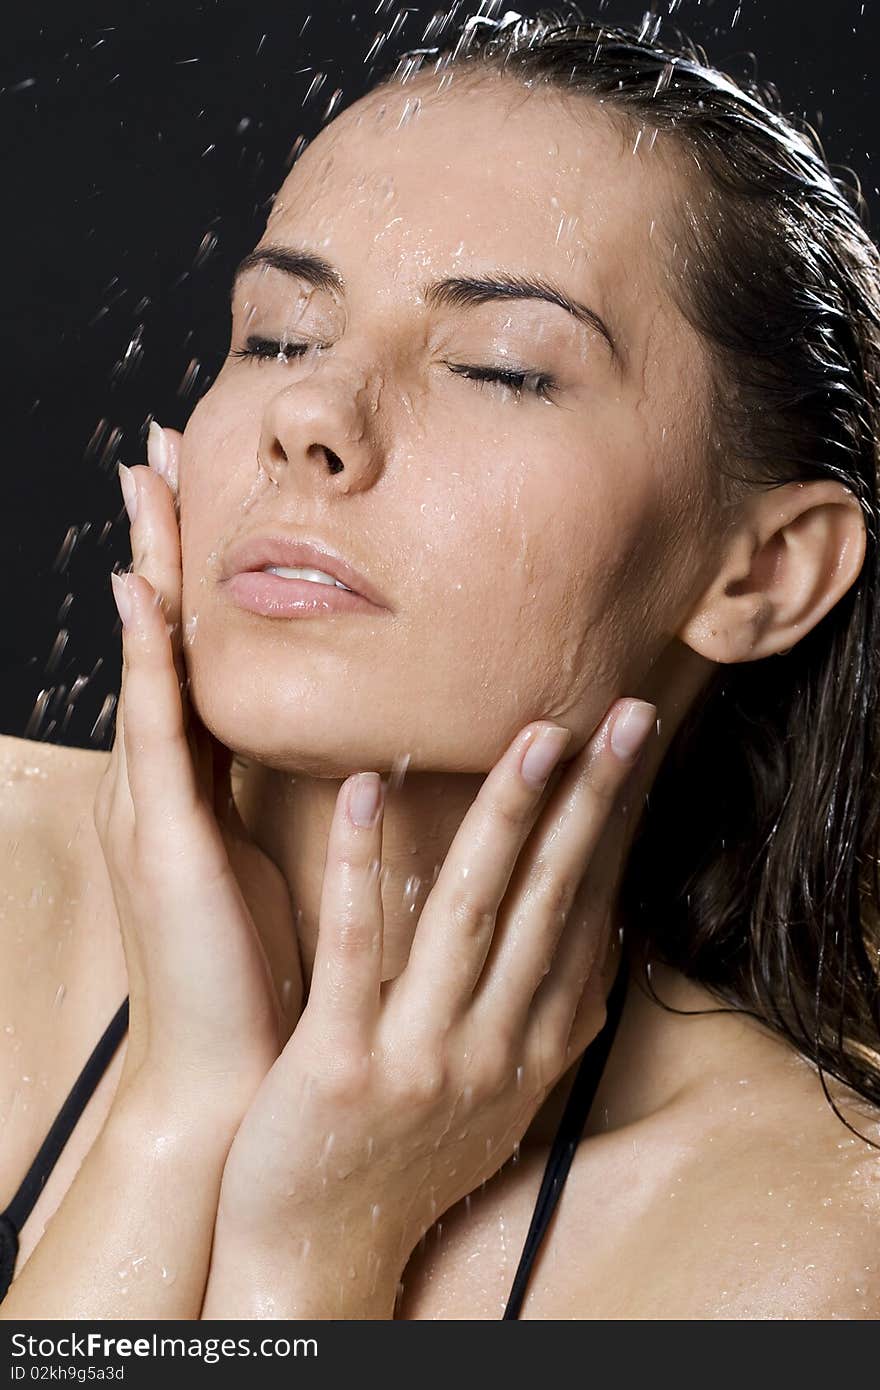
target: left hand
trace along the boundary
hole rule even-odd
[[[396,979],[382,983],[381,807],[373,827],[359,828],[346,815],[350,777],[340,791],[329,836],[318,938],[308,1003],[286,1045],[260,1086],[227,1154],[214,1241],[232,1250],[226,1260],[231,1271],[238,1260],[295,1282],[299,1271],[310,1291],[324,1279],[328,1304],[292,1299],[284,1316],[321,1315],[342,1283],[355,1295],[360,1279],[393,1291],[419,1238],[444,1211],[491,1176],[514,1151],[549,1090],[603,1025],[608,981],[601,977],[610,937],[610,905],[618,883],[630,808],[618,802],[634,762],[621,759],[610,748],[610,729],[625,702],[618,700],[556,787],[528,844],[546,782],[530,787],[520,772],[524,750],[542,725],[532,725],[515,740],[490,772],[457,832],[421,914],[406,967]],[[581,878],[586,875],[584,905],[568,918]]]

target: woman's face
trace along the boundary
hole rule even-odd
[[[231,350],[246,349],[248,337],[322,346],[298,359],[229,357],[186,426],[180,464],[183,603],[191,695],[204,722],[228,747],[271,766],[331,777],[408,760],[409,770],[487,771],[522,725],[542,716],[566,722],[583,744],[616,696],[638,693],[639,682],[680,628],[696,598],[711,525],[703,524],[708,490],[703,450],[707,385],[699,343],[664,291],[658,227],[676,192],[659,148],[633,152],[595,107],[504,79],[473,84],[457,75],[438,96],[433,77],[371,94],[338,117],[306,148],[279,193],[259,246],[307,251],[333,264],[346,289],[323,289],[274,267],[254,266],[240,275],[233,299]],[[349,560],[385,597],[388,609],[304,619],[261,616],[234,604],[220,581],[225,548],[244,536],[270,530],[325,543]],[[601,318],[616,346],[595,326],[545,299],[504,297],[466,304],[426,291],[435,280],[506,275],[550,282]],[[462,374],[475,366],[538,374],[520,392]]]

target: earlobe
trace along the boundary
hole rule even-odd
[[[864,564],[867,536],[861,508],[853,494],[841,484],[826,479],[791,483],[753,495],[744,505],[742,521],[730,533],[715,575],[677,636],[703,657],[722,664],[749,661],[787,652],[822,620],[855,582]]]

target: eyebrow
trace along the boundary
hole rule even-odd
[[[621,353],[613,336],[605,322],[596,312],[545,277],[522,275],[501,271],[488,276],[472,277],[448,277],[426,284],[422,291],[426,302],[433,306],[468,307],[503,299],[540,300],[557,305],[586,326],[598,332],[605,338],[616,361],[620,361]],[[338,269],[322,257],[301,248],[266,245],[248,253],[235,270],[231,290],[233,296],[240,277],[252,268],[264,265],[305,281],[320,290],[346,294],[345,280]]]

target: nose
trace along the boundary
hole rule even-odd
[[[380,382],[352,363],[337,359],[320,363],[316,357],[308,374],[278,391],[267,402],[263,412],[258,457],[263,468],[279,486],[304,492],[324,488],[343,493],[360,491],[372,485],[381,472],[381,458],[376,431],[370,427],[377,410]]]

